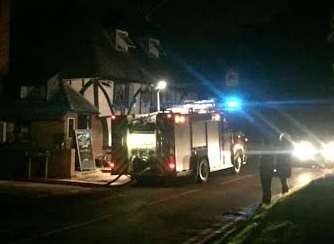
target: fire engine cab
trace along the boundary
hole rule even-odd
[[[212,102],[204,101],[194,102],[168,109],[166,111],[134,116],[128,119],[127,144],[129,160],[129,173],[135,178],[140,180],[148,176],[164,176],[168,177],[185,176],[192,176],[196,182],[207,182],[210,172],[232,168],[236,174],[240,172],[242,165],[246,163],[246,142],[247,138],[241,133],[236,133],[229,129],[227,121],[223,113],[218,112]]]

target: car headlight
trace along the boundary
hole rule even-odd
[[[302,142],[294,143],[293,157],[294,156],[298,159],[304,161],[313,159],[316,153],[316,149],[310,142],[306,141],[300,141]]]
[[[334,141],[328,143],[324,145],[323,144],[322,154],[325,159],[330,161],[334,161]]]

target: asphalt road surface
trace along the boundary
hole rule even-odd
[[[133,185],[122,188],[87,188],[31,183],[24,183],[0,182],[0,204],[1,210],[0,233],[0,243],[134,243],[205,243],[207,236],[228,223],[228,218],[223,214],[244,210],[254,209],[260,202],[261,194],[257,165],[251,162],[238,176],[228,172],[212,175],[207,184],[192,184],[184,179],[169,186],[154,185],[140,186]],[[322,169],[300,168],[294,168],[290,183],[292,187],[301,186],[311,180],[324,175],[329,172]],[[280,188],[279,179],[273,179],[273,195],[279,196]]]

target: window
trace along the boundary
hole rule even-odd
[[[27,143],[31,142],[31,124],[28,122],[18,122],[15,127],[15,132],[14,130],[15,138],[15,142],[23,143]]]
[[[0,143],[5,143],[6,141],[7,130],[7,126],[6,122],[2,121],[0,121]]]
[[[25,86],[21,86],[20,89],[20,99],[25,100],[40,100],[44,98],[45,98],[46,92],[46,91],[45,87],[26,86]]]
[[[86,129],[91,128],[91,116],[89,115],[79,115],[78,118],[78,129]]]
[[[74,138],[75,136],[75,131],[76,127],[75,122],[75,118],[68,118],[68,122],[67,135],[70,138]]]

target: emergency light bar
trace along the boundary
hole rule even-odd
[[[167,111],[172,111],[170,112],[177,113],[186,114],[190,112],[190,111],[198,113],[207,113],[211,112],[215,110],[215,103],[213,99],[209,100],[191,101],[185,101],[185,104],[181,105],[178,105],[167,109]]]

